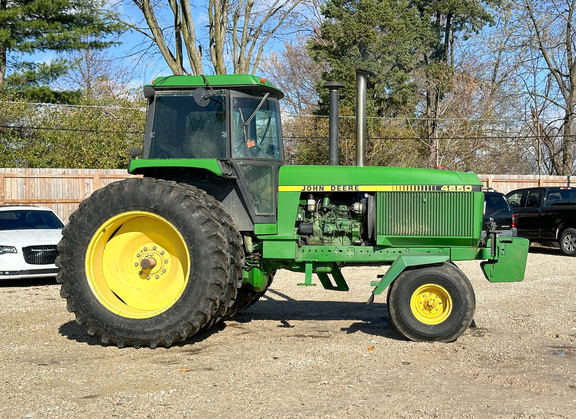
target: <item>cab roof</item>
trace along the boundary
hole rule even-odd
[[[182,76],[174,76],[158,77],[152,82],[151,86],[158,90],[175,88],[180,89],[188,87],[193,88],[199,87],[219,89],[222,88],[250,88],[256,90],[263,90],[271,93],[275,95],[280,99],[284,96],[283,92],[275,87],[264,78],[252,75],[238,75],[234,75]]]

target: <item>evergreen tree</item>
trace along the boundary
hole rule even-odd
[[[321,100],[320,111],[326,112],[328,92],[320,87],[326,80],[344,81],[346,87],[341,93],[341,110],[353,110],[355,106],[355,75],[358,68],[369,70],[377,75],[369,80],[374,84],[369,89],[367,99],[368,116],[395,117],[421,116],[425,122],[398,127],[402,130],[416,128],[421,139],[418,147],[423,158],[422,165],[434,166],[438,160],[438,136],[442,102],[454,88],[454,43],[456,39],[478,31],[491,21],[490,9],[498,6],[499,0],[328,0],[322,11],[325,18],[316,37],[309,44],[310,54],[325,67],[323,79],[317,86]],[[368,120],[368,134],[384,137],[382,127],[372,126]]]
[[[320,28],[319,36],[311,40],[309,47],[312,56],[325,66],[324,80],[335,80],[345,82],[346,88],[341,92],[342,106],[353,109],[355,105],[355,75],[358,68],[371,71],[377,75],[370,80],[378,85],[376,89],[371,89],[368,99],[369,103],[368,108],[372,116],[394,115],[411,113],[417,101],[417,87],[410,75],[419,66],[426,47],[426,41],[431,35],[429,25],[420,19],[419,11],[409,0],[328,0],[323,9],[324,20]],[[319,87],[319,93],[324,102],[327,98],[327,92]]]
[[[26,56],[41,52],[66,52],[84,49],[103,49],[115,43],[106,37],[119,33],[123,27],[114,20],[115,13],[103,10],[105,0],[0,0],[0,85],[3,89],[10,88],[17,91],[25,91],[46,101],[57,101],[63,99],[46,87],[48,82],[63,74],[67,69],[67,62],[61,59],[48,63],[37,63],[24,60]]]

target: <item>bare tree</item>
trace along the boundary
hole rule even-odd
[[[139,31],[156,44],[161,55],[173,74],[204,74],[205,58],[206,53],[216,74],[226,74],[230,65],[236,74],[243,73],[252,74],[257,70],[266,47],[275,37],[281,35],[300,19],[299,6],[314,0],[206,0],[201,6],[195,5],[189,0],[168,0],[168,6],[165,2],[146,0],[131,0],[139,10],[146,23],[145,28],[131,23],[132,29]],[[202,27],[196,27],[199,22]]]
[[[284,109],[295,114],[301,114],[310,113],[314,111],[318,103],[318,97],[316,89],[316,82],[321,79],[321,66],[311,58],[306,49],[306,40],[303,38],[299,38],[294,42],[288,42],[284,43],[284,50],[280,52],[274,52],[269,55],[265,61],[261,64],[260,68],[267,77],[272,82],[285,93],[284,105]]]
[[[492,0],[468,1],[454,0],[449,2],[445,1],[429,1],[415,0],[422,20],[430,20],[430,30],[432,34],[429,41],[429,50],[423,54],[423,61],[425,65],[421,68],[420,77],[424,82],[424,114],[426,123],[425,133],[430,149],[428,164],[432,167],[440,164],[438,135],[440,130],[439,121],[441,114],[441,103],[454,87],[454,72],[455,62],[454,49],[456,41],[460,38],[465,38],[480,31],[484,26],[493,21],[490,9],[499,2]]]
[[[108,50],[96,50],[86,49],[69,53],[64,57],[72,64],[67,73],[58,79],[55,84],[55,87],[65,90],[82,90],[87,98],[97,100],[108,100],[111,98],[126,98],[130,96],[132,91],[131,85],[133,77],[132,71],[122,62],[111,57]]]
[[[544,166],[552,174],[569,175],[574,173],[574,137],[576,133],[576,27],[576,0],[553,0],[542,2],[535,0],[523,0],[520,11],[529,29],[524,34],[527,40],[523,46],[528,55],[524,61],[526,89],[532,98],[530,114],[534,122],[534,131],[542,140],[541,144],[549,161]]]

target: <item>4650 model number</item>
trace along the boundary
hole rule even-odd
[[[444,191],[453,192],[471,192],[473,189],[472,185],[445,185],[441,186],[440,190]]]

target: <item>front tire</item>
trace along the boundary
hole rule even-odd
[[[190,337],[210,321],[218,310],[228,282],[228,241],[223,227],[214,211],[214,199],[206,199],[206,194],[187,185],[149,178],[136,178],[113,183],[97,191],[83,202],[63,230],[63,237],[58,247],[60,253],[56,263],[60,267],[57,279],[62,284],[61,294],[67,301],[68,310],[75,313],[77,322],[85,326],[90,334],[98,337],[103,343],[124,346],[169,346]]]
[[[565,255],[572,256],[576,255],[576,229],[572,228],[566,228],[562,233],[560,237],[559,244],[562,251]]]
[[[391,285],[388,294],[388,310],[392,324],[399,332],[407,338],[414,341],[431,341],[450,342],[456,340],[469,326],[473,319],[475,308],[475,297],[473,289],[468,279],[457,267],[451,264],[418,268],[404,271]]]

